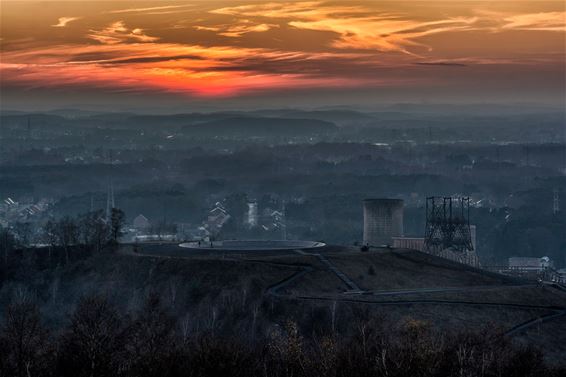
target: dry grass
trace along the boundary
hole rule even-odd
[[[454,287],[514,284],[514,280],[506,277],[485,272],[446,260],[415,251],[392,251],[387,252],[366,252],[330,254],[328,258],[341,270],[357,283],[364,290],[385,290],[419,288]]]

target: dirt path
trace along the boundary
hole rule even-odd
[[[416,305],[421,304],[477,306],[534,310],[543,310],[549,313],[533,318],[512,327],[501,335],[506,336],[512,336],[525,331],[534,326],[561,318],[566,317],[566,307],[489,302],[478,302],[459,300],[416,299],[410,300],[384,300],[372,299],[376,297],[393,297],[411,294],[457,292],[467,292],[505,288],[531,287],[536,285],[529,284],[509,286],[505,285],[461,287],[423,288],[417,289],[382,291],[363,291],[346,275],[335,267],[328,258],[318,253],[308,253],[301,251],[297,251],[298,254],[316,257],[326,266],[328,271],[337,275],[348,288],[344,293],[335,295],[301,295],[280,293],[280,291],[316,269],[311,264],[305,265],[283,263],[232,256],[233,257],[223,257],[224,260],[233,260],[248,263],[258,263],[291,268],[296,270],[293,274],[267,288],[264,294],[283,299],[314,301],[331,301],[368,304],[369,305]],[[195,259],[192,257],[188,257],[146,254],[142,253],[135,253],[130,250],[121,250],[122,254],[131,256],[172,259]]]

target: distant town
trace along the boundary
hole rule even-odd
[[[466,263],[515,274],[552,269],[552,279],[563,279],[566,264],[563,205],[566,152],[560,141],[561,121],[559,113],[535,108],[502,114],[477,116],[464,107],[450,116],[429,112],[423,115],[418,105],[378,112],[344,111],[267,110],[253,113],[197,113],[155,116],[63,110],[44,113],[1,113],[0,150],[2,181],[0,185],[0,225],[11,232],[22,245],[45,246],[50,238],[45,227],[65,219],[77,221],[92,213],[107,222],[113,207],[124,212],[124,226],[118,241],[124,243],[201,241],[240,239],[264,239],[312,240],[335,244],[364,246],[362,203],[366,198],[389,198],[403,201],[403,232],[383,244],[424,250],[428,196],[467,198],[474,254]],[[292,133],[282,124],[301,125]],[[530,127],[536,115],[537,128]],[[458,123],[448,132],[445,127]]]

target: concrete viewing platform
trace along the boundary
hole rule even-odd
[[[185,248],[197,250],[205,250],[210,251],[214,250],[223,251],[284,251],[317,249],[326,246],[324,242],[295,240],[226,240],[224,241],[218,241],[206,242],[202,241],[198,242],[189,242],[180,244],[179,246]]]

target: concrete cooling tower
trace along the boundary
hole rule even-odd
[[[403,237],[403,211],[404,205],[403,200],[397,199],[365,199],[363,203],[364,224],[363,241],[365,245],[375,246],[388,245],[393,245],[393,237]]]

